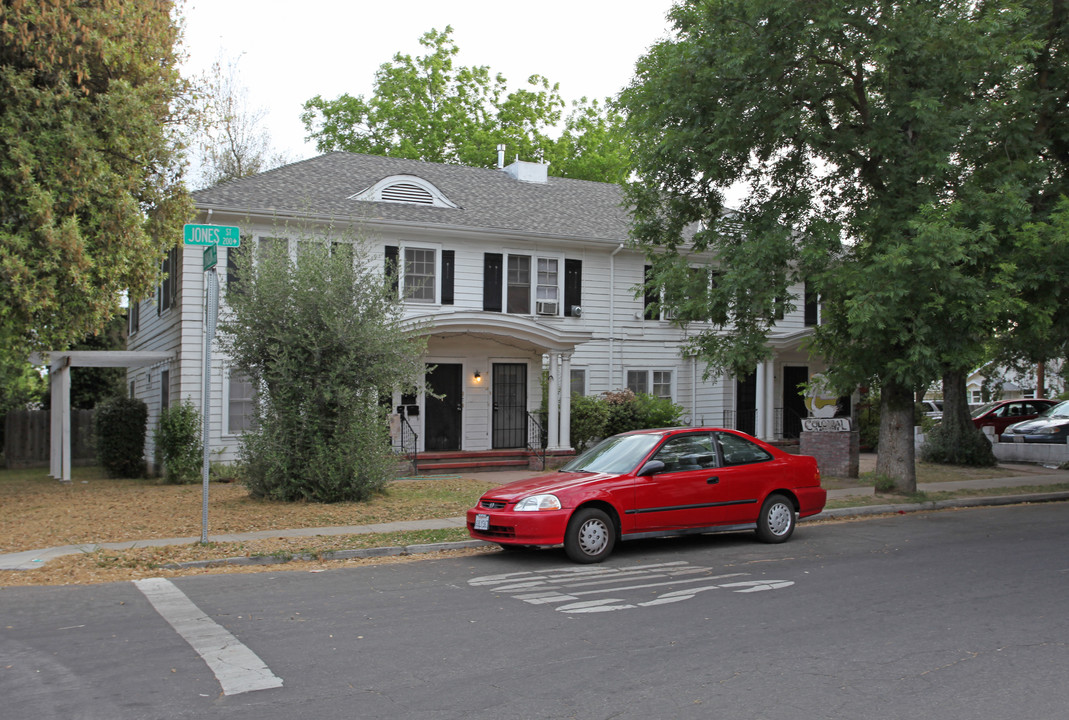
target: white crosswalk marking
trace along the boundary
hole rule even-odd
[[[557,611],[567,613],[595,613],[662,605],[692,599],[699,593],[719,589],[739,593],[748,593],[785,588],[794,585],[793,581],[777,580],[741,580],[749,573],[733,573],[713,575],[711,569],[680,561],[622,568],[605,566],[556,568],[538,572],[515,572],[477,577],[469,580],[469,586],[486,588],[496,593],[506,594],[533,605],[555,605]],[[632,602],[619,596],[628,594],[639,596]],[[648,600],[650,590],[660,593]]]
[[[232,695],[259,690],[281,687],[283,683],[282,679],[275,676],[262,660],[230,633],[205,615],[194,603],[171,582],[162,578],[153,578],[133,581],[157,611],[208,665],[220,683],[224,694]]]

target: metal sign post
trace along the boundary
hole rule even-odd
[[[202,524],[201,543],[208,543],[208,515],[210,452],[210,413],[211,365],[212,345],[215,335],[218,316],[219,292],[217,273],[214,265],[205,270],[205,277],[207,292],[204,345],[202,407],[203,429],[202,433],[203,455],[202,477],[203,481],[202,504]]]

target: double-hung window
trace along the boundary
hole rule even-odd
[[[628,370],[627,375],[627,388],[637,394],[649,394],[658,398],[673,399],[673,372],[669,370]]]
[[[513,314],[529,314],[531,310],[530,300],[531,286],[531,260],[530,256],[508,255],[507,289],[507,312]]]
[[[423,303],[434,303],[436,299],[436,251],[432,249],[405,247],[403,276],[404,286],[404,298],[409,301]]]
[[[559,294],[558,271],[558,260],[554,258],[537,258],[537,266],[536,311],[540,314],[557,314]]]

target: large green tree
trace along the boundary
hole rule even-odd
[[[1013,279],[1037,263],[1015,231],[1029,216],[1027,181],[1012,175],[998,184],[978,171],[1014,115],[1008,110],[1036,48],[1036,38],[1021,26],[1029,8],[1010,3],[977,3],[970,0],[818,3],[777,0],[686,0],[672,10],[676,35],[652,48],[622,99],[635,140],[635,169],[641,179],[628,188],[634,211],[634,237],[653,258],[655,284],[668,285],[696,261],[688,254],[705,251],[715,257],[717,281],[698,292],[676,294],[677,318],[698,323],[694,343],[713,371],[746,372],[770,353],[765,342],[772,324],[793,302],[788,288],[802,279],[821,294],[824,312],[814,345],[830,362],[832,378],[842,387],[875,382],[882,388],[879,473],[893,479],[900,490],[915,489],[912,394],[948,370],[976,363],[1005,308],[1018,296]],[[736,212],[724,213],[725,191],[735,185],[747,192]],[[1021,264],[997,261],[1010,255]]]
[[[302,120],[320,152],[347,151],[481,167],[495,167],[498,144],[505,144],[508,157],[549,162],[551,175],[609,182],[623,181],[628,169],[628,148],[623,131],[622,116],[607,103],[582,99],[574,104],[566,119],[563,133],[554,138],[554,129],[562,120],[566,106],[557,85],[537,74],[528,78],[526,87],[510,91],[506,79],[485,66],[456,66],[453,61],[458,51],[449,26],[444,31],[430,30],[419,41],[429,52],[419,57],[398,53],[376,71],[372,97],[342,95],[332,100],[317,96],[306,102]]]
[[[102,329],[110,317],[120,314],[123,291],[129,290],[132,300],[144,297],[158,281],[159,262],[167,246],[172,245],[192,207],[183,184],[173,105],[184,86],[175,64],[179,33],[171,0],[54,0],[34,3],[14,0],[0,4],[0,329],[0,352],[22,359],[30,349],[63,349],[70,343]]]

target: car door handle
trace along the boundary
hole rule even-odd
[[[706,482],[711,485],[714,484],[718,484],[719,482],[719,477],[717,476],[713,476],[708,478]]]

